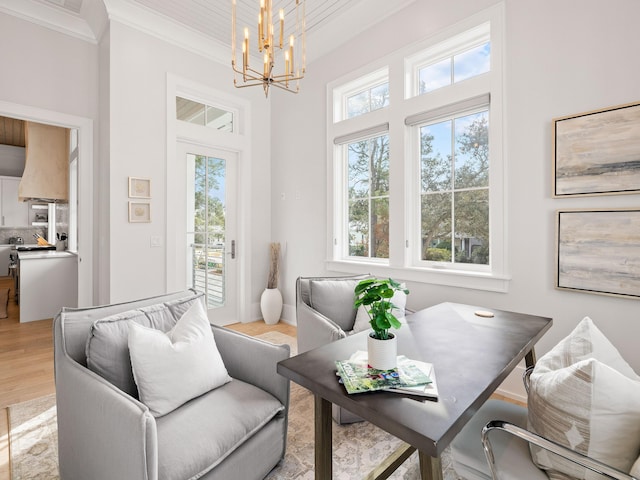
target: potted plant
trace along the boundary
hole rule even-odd
[[[266,289],[262,293],[260,302],[261,310],[265,323],[270,324],[275,324],[279,322],[283,305],[283,301],[281,293],[278,288],[280,247],[280,243],[275,242],[270,244],[270,266]]]
[[[390,278],[386,279],[368,278],[359,282],[355,289],[355,298],[354,305],[357,309],[362,305],[369,317],[372,330],[368,337],[368,362],[371,367],[381,370],[388,370],[397,367],[397,340],[395,335],[389,331],[392,327],[397,329],[401,327],[401,323],[393,313],[393,309],[398,307],[390,301],[396,292],[403,292],[409,295],[409,290],[405,286]]]

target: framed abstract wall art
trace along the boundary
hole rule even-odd
[[[560,289],[567,289],[599,294],[640,298],[640,209],[557,210],[556,237],[556,262],[557,266],[556,287]]]
[[[629,193],[640,193],[640,103],[633,103],[554,119],[552,132],[553,158],[553,179],[552,192],[555,197],[620,194]]]

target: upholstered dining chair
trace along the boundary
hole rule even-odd
[[[526,429],[528,412],[527,408],[507,401],[490,398],[479,410],[458,435],[451,446],[453,463],[455,471],[467,480],[550,480],[544,471],[536,466],[532,458],[529,445],[534,445],[599,474],[604,478],[620,480],[636,480],[636,478],[603,463],[549,440]]]
[[[457,473],[467,480],[501,480],[600,479],[635,480],[640,474],[640,378],[595,326],[588,316],[570,334],[524,373],[524,382],[527,393],[527,407],[491,398],[479,409],[451,444],[453,465]]]

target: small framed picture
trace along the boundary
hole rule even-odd
[[[141,202],[129,201],[129,223],[151,223],[150,212],[150,202]]]
[[[151,180],[142,178],[129,177],[128,182],[128,192],[130,198],[151,198]]]

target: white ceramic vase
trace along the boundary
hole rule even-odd
[[[390,333],[388,340],[380,340],[372,337],[373,333],[372,333],[367,337],[368,360],[368,364],[373,368],[380,370],[389,370],[397,367],[397,337]]]
[[[283,301],[281,293],[278,288],[267,288],[262,292],[260,303],[261,310],[265,323],[272,325],[279,322],[283,305]]]

